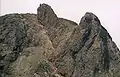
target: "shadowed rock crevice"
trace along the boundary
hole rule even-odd
[[[109,63],[110,63],[110,59],[109,55],[110,57],[108,48],[107,44],[107,40],[109,36],[105,29],[101,29],[100,36],[102,43],[101,42],[102,45],[100,46],[103,46],[102,51],[103,57],[102,55],[103,61],[103,69],[106,71],[108,71],[110,66]]]

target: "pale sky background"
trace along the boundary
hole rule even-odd
[[[98,16],[102,24],[108,31],[112,37],[114,42],[116,43],[119,48],[120,48],[120,39],[119,41],[120,37],[120,0],[1,0],[0,5],[1,9],[0,14],[3,15],[11,13],[36,13],[37,11],[37,7],[38,7],[40,3],[46,3],[50,5],[58,16],[58,17],[62,17],[67,19],[72,20],[78,23],[79,23],[79,22],[81,18],[85,13],[86,12],[92,12]]]

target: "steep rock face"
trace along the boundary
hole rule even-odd
[[[67,19],[59,18],[57,16],[49,5],[45,4],[40,4],[40,5],[37,10],[37,15],[35,14],[11,14],[3,16],[0,17],[0,77],[109,77],[120,77],[120,51],[112,40],[111,36],[109,34],[105,28],[101,25],[100,21],[97,16],[96,16],[92,13],[88,12],[82,17],[80,22],[79,25],[76,23]]]
[[[63,71],[58,73],[60,73],[66,77],[102,77],[107,77],[107,76],[111,77],[116,76],[114,77],[119,77],[119,72],[118,74],[120,68],[119,65],[119,58],[120,53],[118,49],[112,40],[109,34],[106,29],[102,27],[98,18],[92,13],[86,13],[85,16],[83,16],[80,23],[78,27],[76,27],[71,35],[71,37],[67,40],[65,45],[63,45],[59,51],[60,54],[56,56],[57,59],[55,60],[57,68],[60,70],[62,70]],[[114,55],[113,53],[114,51]],[[62,62],[62,66],[61,64]]]
[[[66,19],[60,18],[58,18],[56,14],[55,14],[53,10],[49,5],[45,4],[40,4],[40,5],[37,10],[37,18],[39,23],[40,21],[40,24],[44,25],[48,32],[46,33],[49,35],[50,39],[53,43],[53,46],[56,48],[60,42],[61,41],[64,39],[64,40],[68,38],[69,36],[69,35],[77,25],[78,24],[74,22]]]

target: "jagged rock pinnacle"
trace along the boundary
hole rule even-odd
[[[81,23],[85,22],[87,23],[98,22],[96,23],[100,24],[100,21],[96,15],[91,12],[86,12],[84,16],[83,17],[82,16]]]
[[[100,27],[101,25],[100,21],[96,15],[91,12],[86,12],[84,16],[82,17],[80,22],[79,25],[80,27],[84,29],[85,28],[88,26],[95,26],[93,27],[97,26],[95,27]],[[97,24],[95,25],[92,24]]]
[[[56,26],[58,21],[57,15],[56,15],[51,7],[52,6],[50,6],[46,4],[40,4],[40,5],[37,10],[37,17],[39,22],[45,26]]]

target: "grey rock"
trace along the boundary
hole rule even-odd
[[[37,10],[37,15],[35,14],[11,14],[5,15],[0,17],[0,77],[109,77],[120,77],[120,52],[118,48],[114,42],[113,43],[112,38],[107,31],[101,24],[100,21],[97,16],[90,12],[88,12],[82,17],[80,22],[79,25],[76,23],[67,19],[59,18],[57,17],[50,5],[44,4],[40,4],[40,5]]]
[[[58,19],[57,15],[56,15],[51,7],[52,6],[50,6],[46,4],[40,4],[40,5],[37,10],[37,17],[39,22],[45,26],[49,27],[53,27],[57,26],[59,21],[58,20]]]
[[[55,60],[57,68],[60,70],[62,70],[63,71],[58,73],[62,73],[63,76],[68,77],[109,77],[114,77],[112,76],[118,77],[120,76],[118,73],[120,72],[119,69],[120,69],[119,64],[119,59],[120,58],[116,57],[116,60],[114,59],[116,54],[117,57],[119,53],[120,53],[119,50],[115,44],[112,40],[111,36],[109,34],[105,28],[101,25],[99,20],[97,19],[96,21],[97,16],[96,16],[92,13],[86,13],[81,20],[81,21],[78,27],[76,27],[70,37],[59,51],[60,52],[56,57],[57,59]],[[114,57],[113,57],[111,56],[113,52],[117,52],[118,53],[114,53]],[[116,50],[110,50],[114,48],[112,47],[115,46]],[[113,62],[117,61],[115,62],[118,62],[118,65]],[[111,42],[112,44],[109,43]],[[108,45],[113,45],[111,46]],[[89,19],[89,23],[88,21]],[[62,66],[61,64],[62,62]]]

